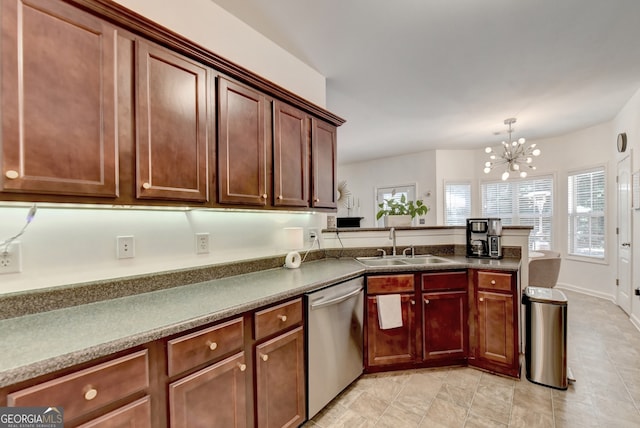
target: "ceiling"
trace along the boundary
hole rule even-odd
[[[640,86],[640,0],[242,0],[213,0],[218,4],[325,76],[327,80],[327,109],[348,120],[339,130],[338,158],[341,164],[434,149],[468,149],[499,144],[506,133],[505,118],[516,117],[514,137],[526,136],[528,140],[556,136],[611,120]]]

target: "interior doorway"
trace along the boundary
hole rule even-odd
[[[617,217],[618,221],[617,230],[617,279],[616,302],[627,314],[631,314],[631,304],[632,294],[631,290],[632,266],[632,251],[631,238],[632,234],[631,197],[631,156],[629,155],[618,162],[617,169]]]

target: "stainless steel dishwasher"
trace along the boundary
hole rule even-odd
[[[363,373],[363,331],[364,293],[363,278],[357,278],[310,293],[305,295],[307,306],[307,330],[308,418],[310,419],[352,382]]]

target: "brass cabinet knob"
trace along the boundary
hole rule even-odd
[[[287,320],[287,316],[285,315],[277,315],[277,318],[281,320],[282,322],[286,322]]]
[[[429,299],[425,299],[425,303],[428,304],[430,303],[430,300]]]
[[[265,193],[260,196],[264,199],[267,199],[268,195]]]
[[[19,173],[17,171],[13,170],[8,170],[7,172],[6,170],[5,176],[9,179],[15,179],[19,177]]]
[[[320,199],[316,197],[315,199],[314,197],[314,202],[320,202]]]
[[[283,198],[283,196],[282,195],[278,195],[277,198],[278,200],[282,200]]]
[[[97,389],[96,389],[92,387],[88,387],[85,391],[84,396],[85,400],[89,401],[95,399],[98,393]]]
[[[415,300],[411,299],[410,302],[411,305],[415,305],[416,301],[415,303]]]
[[[267,354],[260,354],[260,358],[264,361],[268,361],[269,357]]]
[[[491,280],[491,284],[494,285],[496,284],[496,281],[495,280]]]
[[[482,297],[478,299],[480,300],[478,301],[483,302],[484,300],[484,298]]]
[[[147,182],[146,182],[142,184],[143,189],[149,189],[151,188],[151,184]]]
[[[207,344],[208,348],[212,351],[214,351],[218,346],[216,342],[208,341]]]
[[[244,372],[245,371],[247,367],[246,364],[240,363],[238,363],[238,367],[240,371]]]

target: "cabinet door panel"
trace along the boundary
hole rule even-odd
[[[137,182],[136,197],[141,198],[171,199],[197,201],[204,201],[208,200],[207,131],[207,68],[162,48],[139,41],[137,45],[137,139],[136,143],[137,155]]]
[[[337,156],[337,131],[336,127],[325,122],[314,119],[312,121],[312,167],[313,184],[312,195],[312,206],[316,208],[337,208],[336,194],[337,188],[337,174],[336,170]]]
[[[417,337],[415,321],[415,301],[413,295],[401,294],[401,302],[403,326],[397,328],[380,330],[377,302],[376,296],[367,296],[367,361],[369,366],[379,366],[414,362],[418,360],[416,345],[419,341]]]
[[[424,360],[461,357],[466,357],[468,348],[467,315],[467,291],[456,291],[454,292],[428,293],[423,295],[423,340]]]
[[[101,20],[61,2],[2,0],[2,159],[1,190],[14,192],[113,197],[118,196],[116,128],[115,111],[117,101],[115,56],[116,52],[116,29]]]
[[[256,373],[257,411],[258,427],[297,427],[306,419],[305,402],[304,339],[303,328],[299,327],[291,331],[275,338],[256,347]]]
[[[309,154],[308,131],[308,116],[299,110],[281,102],[274,101],[274,206],[284,206],[309,207]]]
[[[220,77],[218,89],[219,113],[218,162],[218,181],[219,189],[218,196],[220,204],[235,204],[265,206],[268,200],[267,187],[267,155],[265,109],[266,100],[264,95],[259,92],[227,80]]]
[[[478,297],[478,349],[479,353],[478,358],[511,366],[515,363],[516,353],[515,331],[514,320],[514,300],[512,295],[508,294],[498,293],[483,291],[478,291],[477,295]]]
[[[247,426],[246,415],[246,368],[244,356],[244,352],[235,355],[173,383],[169,387],[169,400],[170,428],[204,427],[213,428],[239,428]]]

